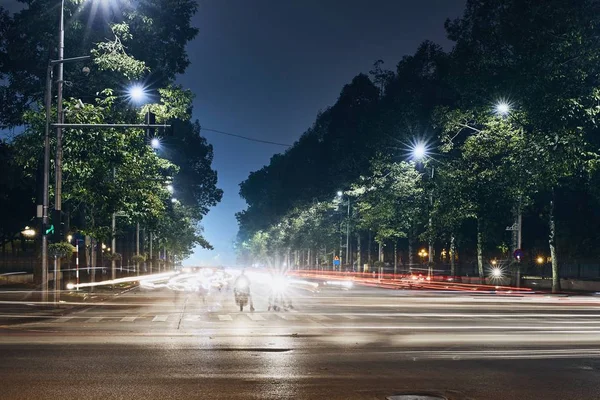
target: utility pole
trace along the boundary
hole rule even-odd
[[[140,233],[139,222],[137,222],[136,225],[136,255],[140,256]],[[136,262],[137,272],[138,275],[140,275],[140,266],[139,262],[140,261]]]
[[[55,191],[55,215],[58,217],[58,221],[53,221],[57,230],[61,232],[60,226],[62,221],[62,128],[57,128],[56,147],[56,152],[55,175],[56,180]],[[58,61],[57,92],[57,119],[59,124],[63,122],[63,76],[64,42],[64,0],[61,0],[61,6],[59,32]],[[61,260],[57,259],[55,262],[59,274],[54,276],[55,283],[55,287],[60,287],[61,283],[60,275],[61,265]],[[63,240],[62,236],[60,239]]]
[[[41,301],[45,304],[48,300],[48,239],[46,231],[48,225],[49,195],[49,174],[50,144],[49,133],[50,129],[51,107],[51,98],[53,74],[53,66],[50,62],[47,68],[46,85],[46,97],[45,102],[46,114],[46,118],[44,142],[44,164],[43,187],[42,214],[42,286]]]
[[[433,235],[432,215],[433,211],[433,187],[430,192],[429,201],[430,199],[430,209],[428,225],[429,225],[429,239],[428,254],[429,258],[428,259],[429,263],[432,263],[434,258],[433,239],[432,235]],[[431,173],[431,177],[433,183],[434,176],[434,166],[432,166]],[[431,271],[431,264],[429,268]]]
[[[111,248],[112,252],[111,263],[111,279],[114,280],[116,279],[116,261],[115,257],[116,249],[116,212],[113,211],[111,218]],[[113,167],[113,181],[117,180],[116,179],[116,169],[117,168]]]
[[[346,237],[346,256],[345,260],[347,265],[350,263],[349,252],[350,248],[349,245],[350,225],[350,197],[347,196],[348,204],[347,212]]]
[[[149,235],[149,260],[150,272],[152,275],[153,271],[153,234],[150,230]]]

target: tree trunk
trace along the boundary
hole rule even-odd
[[[484,282],[483,257],[482,251],[483,241],[483,237],[481,219],[482,218],[478,217],[477,222],[477,256],[478,272],[481,284]]]
[[[311,251],[310,246],[307,251],[307,266],[310,270],[311,255]]]
[[[90,254],[91,253],[90,259],[91,269],[90,281],[92,284],[95,283],[95,277],[97,260],[96,247],[97,242],[93,237],[90,242],[91,244]],[[94,285],[90,285],[90,292],[93,292],[94,288]]]
[[[381,242],[379,242],[378,256],[378,260],[382,262],[384,261],[383,247],[383,243]]]
[[[554,189],[552,192],[552,198],[550,202],[549,221],[549,244],[551,257],[552,267],[552,292],[555,293],[559,292],[561,290],[560,283],[559,269],[556,251],[556,245],[555,236],[556,232],[554,212]]]
[[[454,259],[455,251],[455,239],[454,234],[451,235],[450,244],[450,249],[449,253],[450,257],[451,274],[452,278],[456,276],[455,263],[455,257]]]
[[[409,272],[413,271],[412,270],[412,266],[414,265],[413,244],[413,236],[412,227],[409,228],[408,239],[408,254]]]
[[[372,266],[372,234],[371,230],[369,230],[368,241],[368,262],[370,269]]]
[[[394,278],[396,277],[397,271],[397,263],[398,259],[397,246],[397,240],[394,240]]]
[[[361,262],[362,264],[361,251],[362,251],[361,244],[361,238],[360,233],[357,233],[357,272],[361,272],[362,266]]]

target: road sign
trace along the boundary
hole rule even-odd
[[[340,260],[339,256],[335,256],[333,261],[333,265],[335,266],[339,266],[340,264]]]
[[[518,261],[520,262],[523,257],[524,254],[522,249],[516,249],[513,254],[514,258]]]

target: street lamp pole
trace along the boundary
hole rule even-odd
[[[40,233],[42,237],[42,276],[41,301],[44,303],[48,301],[48,240],[46,232],[48,221],[49,197],[49,174],[50,144],[49,133],[50,129],[51,107],[51,99],[53,72],[53,64],[49,63],[47,68],[46,85],[46,99],[45,97],[46,118],[44,140],[44,165],[43,188],[42,213],[42,228]]]
[[[350,251],[349,245],[350,227],[350,197],[347,196],[348,205],[347,210],[346,239],[346,255],[345,259],[347,264],[351,262],[349,257]]]

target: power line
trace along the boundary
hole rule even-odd
[[[225,135],[239,138],[244,139],[250,141],[281,146],[288,147],[292,147],[292,145],[288,144],[281,143],[263,140],[249,137],[235,134],[213,129],[201,127],[201,131],[203,130],[211,132],[213,132]]]

